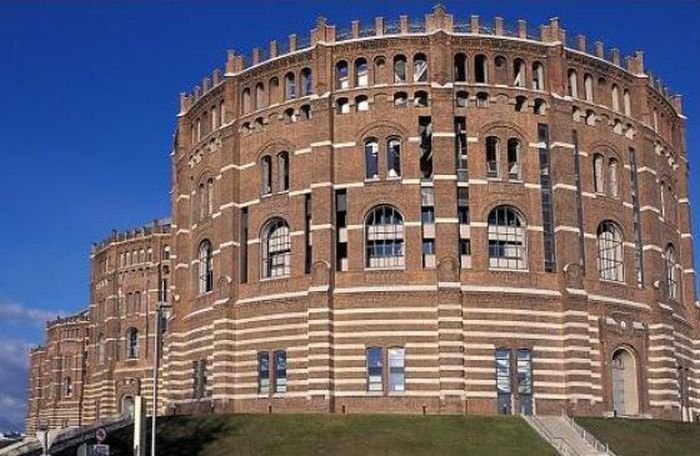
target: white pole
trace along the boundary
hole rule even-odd
[[[150,456],[156,456],[156,418],[158,407],[158,381],[160,350],[160,316],[162,308],[162,303],[164,290],[162,290],[162,266],[160,262],[158,264],[158,294],[155,315],[154,328],[155,332],[154,337],[154,343],[153,358],[154,356],[153,369],[152,400],[151,444]]]

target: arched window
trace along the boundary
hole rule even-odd
[[[584,75],[584,96],[585,100],[589,102],[593,102],[594,100],[593,89],[593,79],[591,75],[587,73],[585,74]]]
[[[521,95],[515,97],[515,111],[518,112],[525,112],[527,105],[527,97]]]
[[[486,56],[482,54],[479,54],[474,57],[474,75],[476,83],[487,83],[488,81],[487,60]]]
[[[303,68],[300,74],[301,80],[301,96],[307,96],[313,94],[313,80],[312,73],[310,68]]]
[[[455,82],[467,82],[467,56],[463,53],[457,53],[454,57],[454,78]]]
[[[585,123],[589,126],[595,126],[596,124],[596,116],[594,111],[592,110],[586,110]]]
[[[597,193],[604,193],[604,169],[603,171],[604,164],[604,160],[603,156],[599,154],[595,154],[593,158],[593,165],[594,187],[594,191]]]
[[[311,106],[307,104],[301,106],[299,111],[301,120],[310,120],[312,117],[311,110]]]
[[[278,103],[280,98],[279,93],[279,81],[277,77],[274,77],[270,79],[268,86],[268,105],[272,105]]]
[[[135,359],[139,357],[138,330],[132,327],[127,330],[126,337],[126,359]]]
[[[105,340],[104,336],[101,332],[98,336],[97,341],[97,363],[100,365],[104,364],[106,351]]]
[[[407,63],[406,57],[402,55],[396,55],[394,58],[394,82],[398,83],[407,82],[407,73],[406,69]]]
[[[261,268],[261,278],[273,278],[289,276],[291,265],[291,250],[290,231],[286,221],[280,218],[275,218],[267,223],[263,229],[262,237]]]
[[[401,177],[401,144],[399,138],[390,138],[387,142],[387,168],[388,166],[387,175],[389,177]]]
[[[404,92],[398,92],[394,94],[394,106],[397,107],[405,107],[407,104],[408,95]]]
[[[199,250],[199,265],[198,269],[199,275],[199,293],[206,293],[213,290],[213,253],[211,244],[209,240],[205,240],[200,243]]]
[[[419,107],[427,107],[428,105],[428,93],[425,91],[418,91],[414,93],[414,106]]]
[[[533,110],[535,114],[540,115],[545,115],[547,106],[545,100],[540,98],[538,98],[534,100],[533,106]]]
[[[292,72],[288,72],[285,76],[284,80],[285,82],[285,100],[291,100],[296,98],[296,87],[295,74]]]
[[[378,56],[374,58],[374,75],[373,80],[374,84],[382,83],[385,82],[385,74],[386,60],[384,56]]]
[[[271,185],[272,177],[272,171],[271,156],[264,156],[261,161],[261,190],[262,194],[270,194],[272,191]]]
[[[256,109],[263,109],[266,105],[266,96],[263,82],[257,82],[255,89],[256,105]]]
[[[497,137],[493,136],[490,136],[486,138],[485,148],[486,146],[486,159],[487,177],[495,178],[499,177],[499,141]]]
[[[349,84],[348,65],[346,61],[342,60],[336,63],[335,71],[336,77],[336,89],[345,89],[349,88]]]
[[[623,98],[624,114],[627,116],[631,116],[631,104],[630,93],[628,89],[624,89],[623,94]]]
[[[619,90],[617,84],[613,84],[612,86],[611,93],[611,104],[613,111],[619,112]]]
[[[365,235],[366,267],[371,268],[382,268],[403,267],[405,254],[404,249],[404,232],[403,217],[393,206],[382,205],[374,208],[370,211],[365,220]]]
[[[539,62],[534,62],[532,66],[532,88],[535,90],[544,90],[544,66]]]
[[[250,90],[249,88],[245,88],[242,93],[242,105],[243,115],[248,114],[251,110],[251,95]]]
[[[369,84],[369,67],[367,61],[364,57],[360,57],[355,60],[355,87],[367,87]]]
[[[378,143],[376,139],[372,138],[365,141],[364,145],[365,157],[365,167],[366,171],[365,178],[369,179],[373,179],[378,178],[378,151],[379,153]]]
[[[511,179],[516,180],[520,178],[520,168],[521,170],[520,161],[520,141],[515,138],[511,138],[508,140],[507,147],[508,173],[508,178]]]
[[[428,65],[427,60],[425,54],[419,53],[414,56],[413,63],[414,68],[413,77],[414,82],[426,82],[428,79]]]
[[[610,196],[614,197],[618,197],[619,193],[618,165],[617,159],[610,159],[608,166],[609,182],[609,190]]]
[[[577,74],[575,70],[569,68],[568,75],[568,81],[567,92],[569,96],[574,97],[578,97],[577,82]]]
[[[336,110],[337,114],[346,114],[350,112],[350,106],[348,98],[343,97],[336,100]]]
[[[526,241],[526,224],[523,218],[515,208],[508,206],[498,206],[489,213],[488,224],[489,267],[496,269],[527,269]]]
[[[218,110],[216,106],[211,107],[211,120],[212,130],[217,129],[220,125],[218,114]]]
[[[468,103],[469,96],[468,92],[464,91],[460,91],[456,93],[456,106],[459,107],[467,107]]]
[[[360,95],[355,98],[356,111],[361,112],[368,111],[369,109],[369,100],[367,96],[365,95]]]
[[[678,283],[678,273],[675,250],[672,244],[669,244],[664,253],[665,272],[668,298],[676,300],[679,294],[678,291],[679,288]]]
[[[476,95],[476,106],[479,108],[484,108],[489,106],[489,94],[486,92],[478,92]]]
[[[508,78],[508,69],[507,60],[503,55],[499,55],[494,58],[495,79],[495,83],[505,85],[509,83]]]
[[[64,378],[64,393],[65,397],[71,397],[73,391],[72,380],[70,376]]]
[[[289,124],[294,123],[297,121],[297,116],[293,108],[292,109],[291,107],[286,109],[283,113],[283,119],[285,124]]]
[[[289,156],[288,152],[284,151],[278,154],[278,165],[279,191],[289,191]]]
[[[624,264],[623,259],[623,239],[621,230],[614,222],[608,221],[604,221],[598,226],[597,232],[598,267],[600,276],[603,280],[620,281],[624,280],[623,268]]]
[[[525,63],[521,58],[516,58],[513,63],[513,85],[517,87],[525,87]]]
[[[200,218],[203,218],[212,214],[213,212],[213,188],[214,182],[212,178],[209,178],[206,182],[202,182],[199,187],[200,197]]]

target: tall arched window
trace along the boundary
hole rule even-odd
[[[569,96],[574,97],[578,97],[577,80],[577,72],[573,69],[569,69],[568,74],[568,81],[567,92]]]
[[[310,68],[303,68],[300,74],[301,80],[301,96],[307,96],[313,94],[313,81],[312,72]]]
[[[612,86],[611,93],[611,106],[613,110],[614,111],[619,112],[619,90],[617,84],[613,84]]]
[[[387,177],[401,177],[401,141],[397,138],[390,138],[387,142]]]
[[[295,74],[292,72],[288,72],[285,76],[284,80],[285,82],[285,100],[291,100],[296,98],[296,85]]]
[[[619,193],[618,165],[617,159],[610,159],[608,167],[609,181],[609,188],[610,196],[614,197],[618,197]]]
[[[595,154],[593,158],[594,191],[597,193],[604,193],[604,160],[603,156],[599,154]]]
[[[262,194],[270,194],[272,191],[271,185],[272,183],[272,165],[270,156],[264,156],[261,161],[261,188]]]
[[[248,114],[251,110],[251,95],[250,90],[249,88],[245,88],[242,93],[242,105],[243,115]]]
[[[394,58],[394,82],[399,83],[407,81],[407,61],[405,56],[401,55],[396,55]]]
[[[289,190],[289,156],[288,152],[284,151],[278,154],[278,166],[279,188],[280,191],[285,191]]]
[[[274,77],[270,79],[268,86],[268,105],[272,105],[278,103],[280,98],[279,91],[279,81],[277,77]]]
[[[584,97],[586,101],[592,102],[594,101],[593,88],[593,79],[591,75],[587,73],[585,74],[584,75]]]
[[[366,172],[365,177],[368,179],[378,178],[378,166],[379,152],[378,143],[376,139],[372,138],[365,141],[364,147],[365,155],[365,166]]]
[[[213,214],[213,208],[214,186],[214,182],[213,178],[209,178],[206,183],[206,209],[208,214]]]
[[[454,57],[454,78],[455,82],[467,82],[467,56],[463,53],[457,53]]]
[[[134,359],[138,358],[139,345],[138,342],[138,330],[134,327],[127,329],[126,338],[126,359]]]
[[[256,109],[263,109],[266,105],[266,96],[263,83],[259,81],[256,85],[255,90],[256,105]]]
[[[369,84],[369,67],[367,61],[364,57],[360,57],[355,60],[355,87],[367,87]]]
[[[425,54],[419,53],[414,56],[413,63],[414,70],[413,74],[413,78],[414,82],[426,82],[428,79],[428,65],[427,60]]]
[[[370,211],[365,220],[365,233],[366,267],[371,268],[382,268],[403,267],[405,255],[404,248],[404,232],[403,217],[394,206],[382,205],[374,208]]]
[[[517,87],[525,87],[526,82],[525,77],[525,63],[521,58],[516,58],[513,63],[513,85]]]
[[[614,222],[608,221],[604,221],[598,226],[597,233],[598,266],[600,277],[605,280],[620,281],[624,281],[623,242],[622,231]]]
[[[487,59],[485,55],[479,54],[474,57],[474,77],[476,83],[487,83],[488,81]]]
[[[630,93],[628,89],[624,89],[623,95],[623,99],[624,113],[627,116],[631,116],[631,104]]]
[[[345,89],[349,88],[349,84],[348,63],[343,60],[337,62],[335,67],[336,83],[336,89]]]
[[[101,332],[98,336],[97,341],[97,361],[98,365],[100,365],[104,364],[105,360],[105,355],[106,351],[105,340],[104,336]]]
[[[209,240],[205,240],[200,243],[199,250],[199,265],[198,269],[199,275],[199,293],[205,293],[213,290],[213,253],[211,244]]]
[[[508,72],[508,68],[506,56],[499,55],[494,58],[494,75],[495,83],[505,85],[509,83]]]
[[[544,90],[544,66],[539,62],[534,62],[532,66],[532,88],[535,90]]]
[[[261,278],[272,278],[289,276],[291,265],[291,250],[290,231],[286,221],[280,218],[276,218],[268,222],[263,229],[262,235],[261,270]]]
[[[527,269],[526,237],[526,224],[523,218],[515,208],[508,206],[498,206],[489,213],[488,224],[489,267],[496,269]]]
[[[508,175],[508,179],[516,180],[520,178],[520,172],[521,168],[520,163],[520,141],[516,138],[509,138],[507,145]]]
[[[673,299],[677,299],[679,294],[678,291],[678,273],[675,250],[672,244],[669,244],[664,253],[664,259],[666,279],[667,291],[668,298]]]
[[[497,137],[493,136],[490,136],[486,138],[485,148],[486,146],[486,159],[487,177],[496,178],[499,176],[499,141]]]

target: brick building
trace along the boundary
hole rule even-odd
[[[673,96],[645,70],[642,52],[623,59],[617,50],[568,36],[556,18],[533,33],[523,20],[510,28],[499,18],[486,25],[475,15],[462,22],[438,6],[423,19],[377,20],[341,31],[320,18],[307,39],[291,35],[288,43],[271,42],[267,50],[254,49],[250,60],[231,51],[223,73],[217,70],[189,95],[182,95],[173,159],[170,303],[162,374],[166,413],[314,411],[322,412],[507,413],[625,415],[688,419],[700,413],[700,341],[688,193],[688,160],[680,96]],[[130,324],[124,314],[112,322],[95,314],[120,292],[114,281],[109,290],[92,297],[85,417],[94,420],[96,398],[106,400],[105,414],[120,412],[116,363],[93,372],[96,330],[119,335]],[[148,383],[146,355],[138,379]]]

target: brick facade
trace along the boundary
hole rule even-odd
[[[641,52],[623,62],[615,49],[608,56],[600,42],[592,50],[583,36],[571,41],[555,18],[534,37],[522,20],[511,30],[499,19],[485,27],[475,15],[463,24],[439,7],[422,22],[377,20],[371,28],[354,25],[344,33],[320,18],[307,43],[293,35],[283,52],[275,41],[265,55],[256,49],[247,67],[242,56],[230,52],[224,73],[217,71],[191,94],[182,96],[173,156],[171,304],[162,366],[166,413],[311,411],[499,414],[506,402],[497,392],[506,377],[511,390],[506,400],[513,414],[531,408],[534,413],[627,414],[687,420],[700,412],[700,343],[690,223],[685,125],[680,102],[646,73]],[[369,213],[384,204],[400,215],[400,259],[386,268],[386,239],[367,226]],[[88,362],[90,400],[107,397],[106,413],[118,413],[117,365],[92,373]],[[370,386],[366,354],[374,347],[383,359],[376,390]],[[526,352],[532,361],[532,394],[526,397],[519,360]],[[117,294],[117,289],[92,296],[90,337],[98,329],[92,318],[101,300]],[[269,355],[269,392],[258,370],[263,352]],[[278,381],[276,352],[285,351],[284,389]],[[403,367],[389,364],[390,349],[403,348]],[[497,370],[495,355],[509,352],[508,370]],[[389,141],[400,144],[400,162],[391,159]],[[498,207],[518,216],[499,225]],[[395,73],[403,57],[406,62],[406,81]],[[96,412],[85,407],[85,416],[94,419]],[[403,375],[402,388],[391,386]],[[380,251],[368,248],[377,239]],[[490,136],[499,144],[490,150]]]

